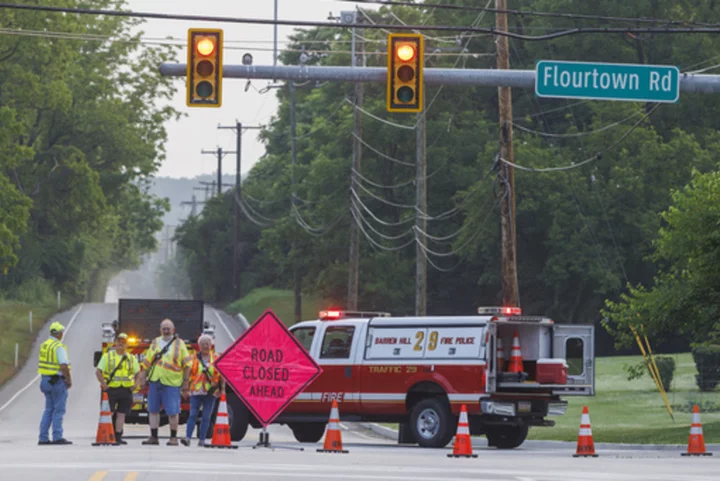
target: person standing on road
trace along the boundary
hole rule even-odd
[[[202,418],[198,432],[199,446],[204,446],[206,437],[216,400],[221,394],[225,394],[225,385],[214,365],[217,356],[213,350],[213,340],[208,334],[203,334],[198,340],[199,350],[193,358],[190,374],[190,412],[187,422],[186,438],[181,440],[183,445],[190,446],[193,431],[197,421],[200,409],[202,406]]]
[[[68,396],[68,391],[72,386],[72,379],[70,373],[68,353],[67,347],[61,343],[65,329],[63,325],[58,322],[53,322],[50,327],[50,337],[40,345],[38,368],[38,373],[41,377],[40,390],[44,393],[46,402],[40,425],[39,445],[48,445],[53,444],[68,445],[73,443],[63,437],[63,418],[66,411],[66,404]],[[52,441],[50,441],[48,433],[52,424]]]
[[[143,386],[149,380],[148,401],[149,421],[151,433],[150,437],[141,443],[145,445],[159,445],[158,431],[162,406],[169,419],[171,437],[166,445],[175,446],[179,445],[177,438],[181,397],[187,397],[188,393],[189,373],[192,360],[185,343],[175,335],[175,328],[172,320],[164,319],[160,325],[161,335],[155,339],[144,355],[143,368],[139,376],[139,385]]]
[[[115,439],[120,444],[127,444],[122,438],[126,415],[130,413],[133,403],[133,391],[136,387],[135,377],[140,371],[139,363],[133,354],[128,354],[126,349],[128,336],[124,333],[120,333],[116,337],[114,349],[106,352],[97,364],[96,375],[103,391],[107,392],[111,412],[115,413]]]

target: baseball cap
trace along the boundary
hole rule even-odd
[[[115,336],[119,339],[123,339],[127,340],[128,336],[126,333],[120,333]]]
[[[50,325],[49,329],[51,333],[64,332],[65,328],[63,325],[58,322],[54,322]]]

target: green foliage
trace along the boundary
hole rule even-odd
[[[663,387],[666,392],[670,392],[675,370],[675,359],[667,356],[659,356],[654,357]],[[624,368],[628,374],[627,378],[629,381],[641,378],[647,373],[649,374],[649,370],[648,363],[644,360],[633,365],[625,365]]]
[[[27,280],[21,284],[12,288],[8,293],[8,297],[30,305],[46,306],[50,306],[56,303],[56,293],[53,289],[52,285],[45,279],[36,278]]]
[[[697,368],[696,383],[701,391],[713,391],[720,382],[720,345],[715,345],[707,343],[693,346],[692,353],[693,359]]]
[[[173,59],[174,48],[139,46],[129,32],[139,21],[120,17],[80,16],[2,9],[0,23],[19,30],[63,32],[71,35],[56,37],[6,35],[0,38],[0,268],[10,266],[8,274],[0,279],[0,291],[9,292],[42,277],[73,298],[98,297],[111,273],[137,266],[141,255],[155,249],[154,232],[160,229],[162,216],[169,206],[147,194],[146,181],[156,171],[164,155],[163,143],[166,139],[164,122],[178,116],[174,109],[158,105],[158,100],[172,98],[172,80],[158,75],[157,64]],[[124,8],[124,0],[90,0],[83,3],[86,8]],[[109,40],[80,40],[71,36],[91,34]],[[57,5],[75,6],[76,0],[60,0]]]
[[[242,313],[250,323],[254,323],[269,307],[288,326],[294,324],[294,291],[270,288],[258,288],[252,290],[245,296],[226,307],[226,311],[230,313]],[[301,318],[304,320],[317,318],[317,315],[320,310],[327,307],[317,296],[310,295],[303,297],[302,314]]]

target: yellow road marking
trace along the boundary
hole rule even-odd
[[[105,478],[108,473],[108,471],[98,471],[93,474],[89,479],[89,481],[101,481]]]
[[[129,472],[125,477],[123,481],[136,481],[137,478],[139,474],[138,472]]]

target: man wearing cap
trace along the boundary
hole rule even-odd
[[[130,413],[133,403],[133,391],[136,386],[135,377],[140,371],[139,363],[133,354],[128,354],[126,350],[128,335],[120,332],[116,337],[114,348],[104,353],[97,365],[96,376],[101,386],[102,390],[107,392],[110,408],[115,415],[115,433],[116,441],[121,444],[127,444],[122,438],[126,415]]]
[[[175,327],[171,319],[164,319],[160,326],[161,336],[154,339],[151,345],[144,355],[143,369],[139,375],[139,385],[143,386],[146,380],[150,382],[147,397],[151,436],[141,444],[145,445],[159,445],[158,432],[161,408],[167,414],[170,427],[170,438],[166,445],[178,446],[177,433],[179,422],[181,395],[185,397],[189,396],[189,377],[192,360],[184,341],[175,335]]]
[[[48,445],[52,444],[67,445],[73,443],[63,438],[63,417],[65,413],[68,391],[72,386],[72,381],[70,373],[67,347],[61,343],[65,329],[63,325],[58,322],[53,322],[50,327],[50,337],[40,345],[38,368],[38,373],[41,377],[40,389],[45,395],[46,403],[40,425],[39,445]],[[49,431],[52,424],[52,443],[49,438]]]

